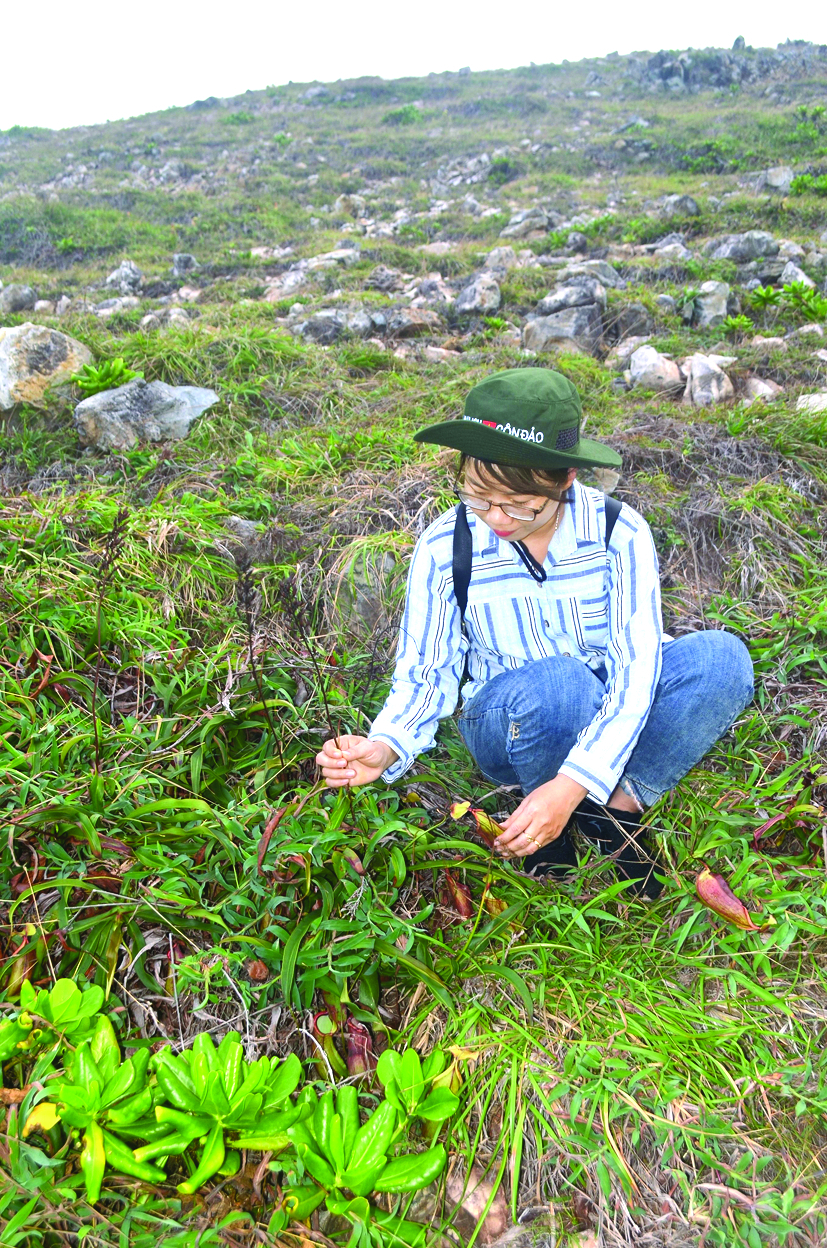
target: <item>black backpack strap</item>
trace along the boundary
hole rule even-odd
[[[454,592],[460,609],[461,625],[464,625],[464,618],[467,606],[472,564],[472,538],[464,504],[458,503],[455,510],[456,516],[453,539],[452,569]]]
[[[605,539],[605,547],[608,550],[613,530],[621,511],[621,503],[616,499],[609,495],[605,495],[605,516],[606,520]]]

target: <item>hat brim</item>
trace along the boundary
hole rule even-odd
[[[592,439],[581,438],[570,450],[560,451],[516,438],[511,435],[470,420],[450,420],[426,427],[414,435],[414,441],[432,443],[453,448],[473,457],[495,463],[532,468],[562,468],[584,466],[595,466],[616,468],[622,465],[622,457],[610,448]]]

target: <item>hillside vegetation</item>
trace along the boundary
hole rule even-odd
[[[3,618],[0,622],[1,1000],[0,1242],[5,1246],[375,1245],[759,1248],[827,1243],[827,537],[827,48],[797,42],[756,50],[738,41],[732,50],[662,51],[500,71],[278,86],[133,119],[54,132],[19,126],[0,134],[0,482]],[[584,842],[578,872],[565,882],[539,883],[496,858],[452,801],[504,817],[519,799],[476,774],[451,719],[436,746],[398,784],[330,794],[318,783],[313,758],[326,736],[366,730],[387,689],[407,560],[419,533],[453,502],[453,455],[412,442],[418,427],[460,414],[467,389],[492,370],[557,367],[579,386],[588,431],[621,451],[624,471],[595,482],[641,511],[656,535],[668,631],[726,627],[747,641],[756,667],[756,699],[711,755],[646,815],[668,883],[656,904],[639,902]],[[715,913],[695,891],[703,865],[724,877],[745,908]]]

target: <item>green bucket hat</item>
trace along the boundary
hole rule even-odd
[[[492,375],[472,388],[467,395],[463,418],[442,422],[425,428],[414,434],[414,440],[452,447],[472,457],[496,463],[534,468],[561,468],[583,466],[619,467],[623,461],[616,452],[598,442],[580,437],[581,403],[576,389],[568,378],[552,370],[535,367],[501,371]]]

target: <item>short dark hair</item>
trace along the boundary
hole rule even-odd
[[[525,466],[500,464],[481,459],[462,453],[459,458],[456,477],[457,481],[461,480],[467,468],[471,467],[483,479],[516,494],[525,494],[560,499],[560,492],[566,485],[569,469],[536,469]]]

